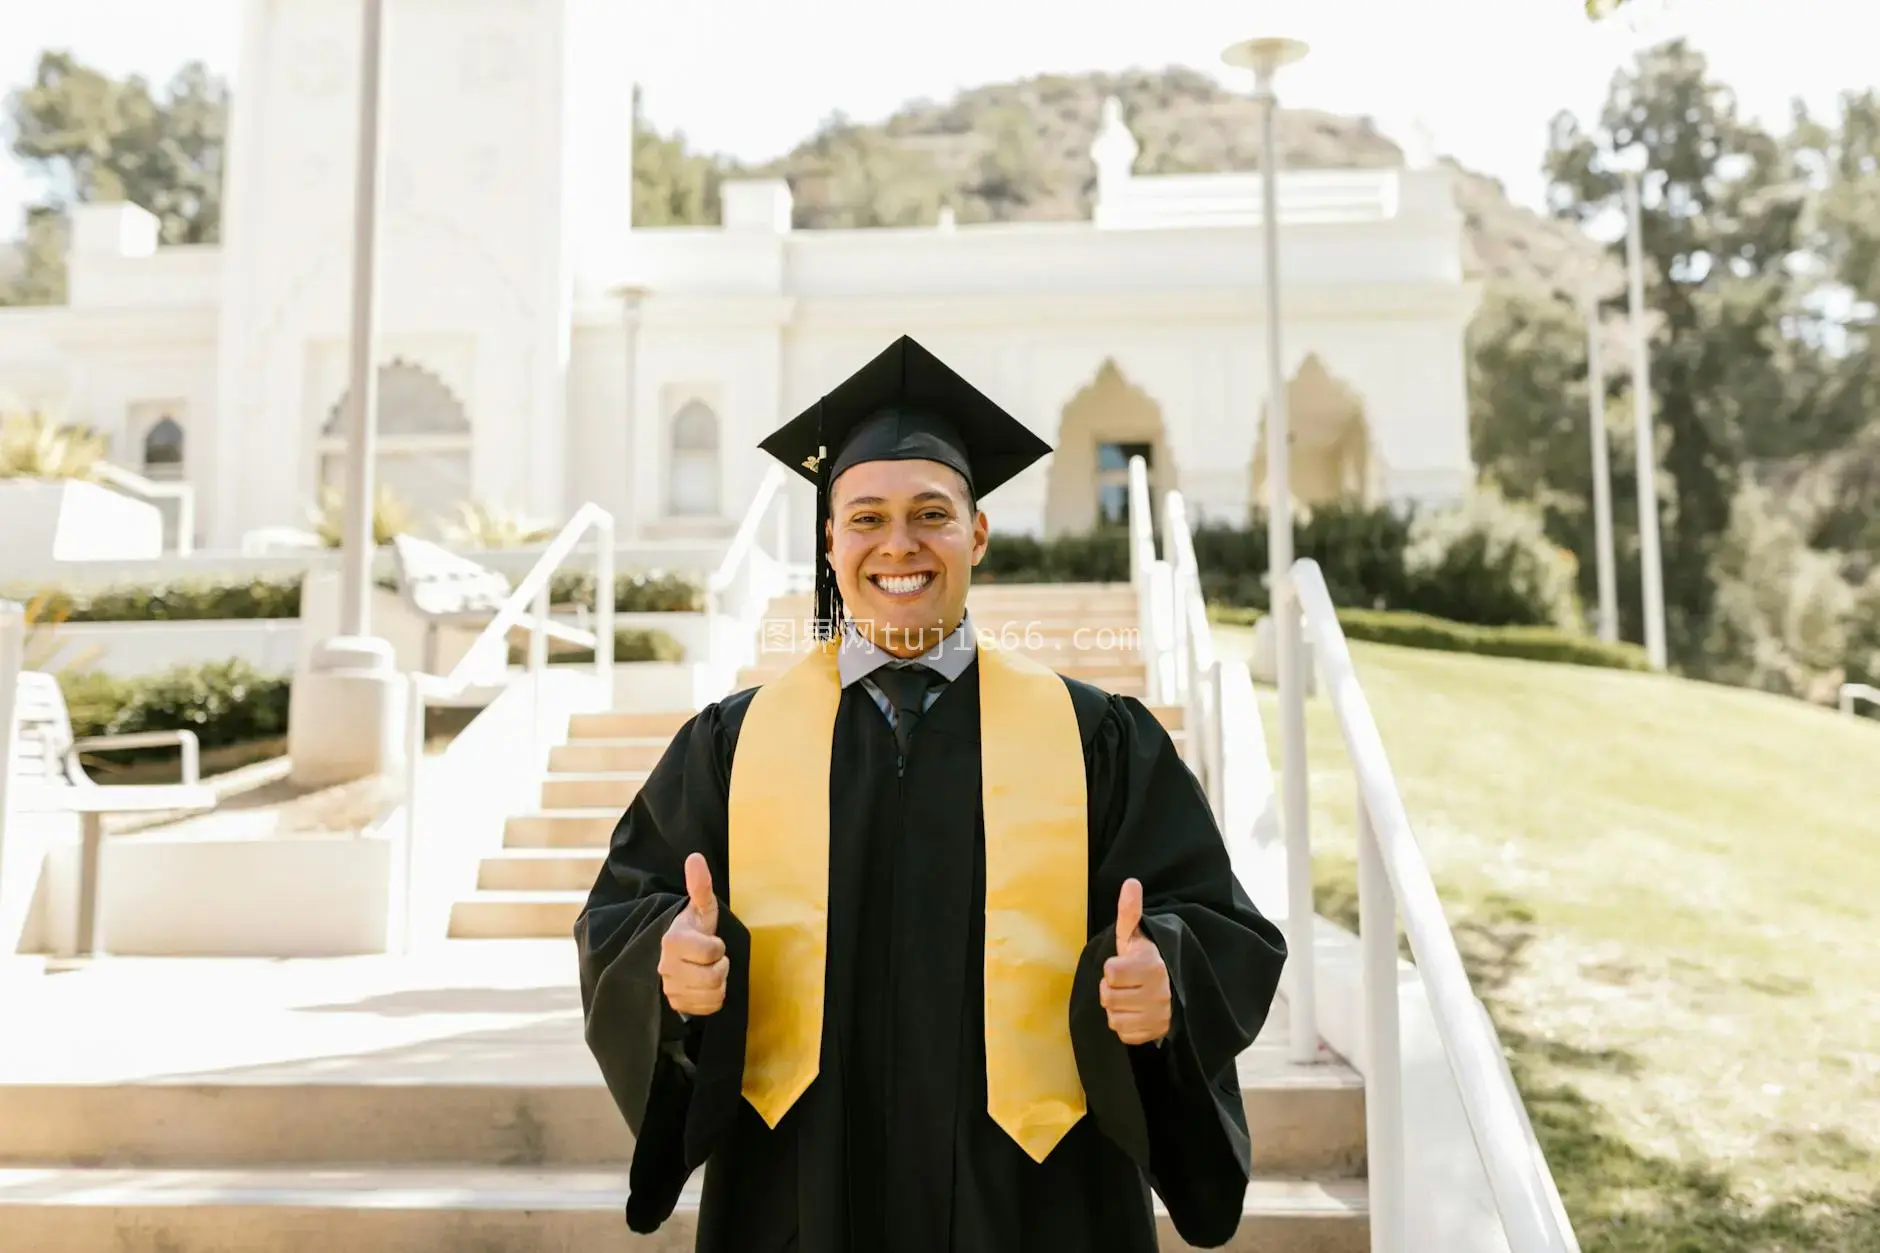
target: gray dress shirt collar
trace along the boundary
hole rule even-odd
[[[968,612],[957,629],[918,658],[900,659],[876,646],[861,633],[852,622],[844,621],[842,639],[838,651],[838,665],[842,686],[847,687],[890,664],[923,664],[934,670],[949,683],[958,679],[976,657],[976,637]]]

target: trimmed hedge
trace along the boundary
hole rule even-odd
[[[18,597],[29,602],[41,595],[45,600],[48,620],[61,620],[74,623],[97,622],[239,620],[271,620],[299,618],[301,611],[301,578],[277,580],[259,579],[236,582],[218,582],[198,579],[139,586],[122,586],[74,593],[55,588]]]
[[[1483,488],[1456,507],[1423,511],[1401,506],[1324,505],[1299,512],[1294,527],[1294,555],[1317,561],[1335,603],[1358,608],[1414,612],[1445,620],[1495,626],[1575,627],[1583,623],[1573,557],[1549,541],[1537,516]],[[1047,540],[1021,535],[995,536],[974,580],[985,582],[1119,582],[1129,578],[1128,532],[1118,528]],[[1211,602],[1264,610],[1268,604],[1268,533],[1265,515],[1255,512],[1244,525],[1204,520],[1193,531],[1204,596]]]
[[[1345,635],[1352,640],[1442,651],[1635,671],[1650,670],[1644,648],[1624,643],[1613,644],[1550,627],[1515,626],[1481,627],[1414,613],[1341,608],[1337,616]],[[1210,606],[1210,617],[1224,624],[1251,626],[1266,615],[1260,610],[1225,606]]]
[[[243,660],[177,667],[157,675],[124,678],[92,672],[59,674],[76,736],[113,735],[155,730],[190,729],[197,734],[202,750],[285,735],[288,722],[290,679],[262,674]],[[175,750],[161,749],[128,756],[165,754]]]
[[[641,572],[616,576],[615,612],[701,612],[704,607],[704,590],[691,576],[667,572]],[[592,571],[561,571],[551,578],[550,587],[551,602],[556,605],[593,605],[595,581]]]
[[[684,646],[667,632],[655,629],[624,628],[616,631],[614,656],[616,664],[635,662],[679,662],[685,660]],[[592,664],[595,660],[593,650],[582,648],[559,648],[551,640],[550,665]],[[525,665],[527,661],[527,647],[521,644],[512,644],[509,654],[510,665]]]
[[[1129,578],[1128,530],[1119,528],[1046,540],[1025,534],[994,535],[980,565],[973,572],[974,582],[993,583],[1035,582],[1040,583],[1127,582]]]
[[[8,591],[7,598],[27,603],[44,598],[45,620],[84,623],[268,620],[296,619],[301,615],[303,579],[298,576],[285,579],[256,579],[244,581],[182,580],[164,584],[130,585],[72,592],[54,588],[36,591]],[[619,612],[699,612],[703,606],[703,591],[685,575],[664,572],[623,574],[616,578],[615,609]],[[594,581],[592,572],[565,571],[551,579],[551,600],[557,605],[592,604]],[[386,590],[397,590],[394,581],[382,578],[377,584]]]

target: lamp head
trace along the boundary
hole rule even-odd
[[[1265,86],[1281,67],[1299,61],[1307,54],[1310,46],[1303,41],[1283,36],[1262,36],[1238,42],[1223,50],[1222,59],[1227,65],[1253,70],[1258,84]]]

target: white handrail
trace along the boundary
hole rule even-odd
[[[1204,782],[1217,814],[1225,818],[1229,787],[1225,723],[1227,694],[1225,671],[1216,658],[1185,501],[1177,490],[1165,496],[1165,561],[1176,607],[1174,643],[1164,648],[1175,660],[1175,687],[1162,698],[1176,697],[1185,704],[1192,735],[1200,738]],[[1285,930],[1290,951],[1308,955],[1315,952],[1315,917],[1312,901],[1310,847],[1307,823],[1293,817],[1303,796],[1304,764],[1295,769],[1289,762],[1305,755],[1282,745],[1291,805],[1282,831],[1286,852]],[[1319,1028],[1317,1012],[1317,964],[1312,959],[1289,962],[1287,992],[1289,1004],[1289,1056],[1296,1064],[1311,1064],[1319,1057]],[[1303,742],[1303,718],[1296,721],[1299,742]]]
[[[709,579],[707,586],[708,595],[720,593],[730,588],[755,549],[757,536],[768,508],[784,486],[786,472],[781,466],[772,465],[766,472],[721,562]]]
[[[16,709],[19,678],[25,659],[26,618],[24,608],[16,603],[0,599],[0,965],[11,952],[14,942],[5,906],[7,829],[9,824],[9,788],[13,773],[14,742],[18,731]]]
[[[1128,531],[1130,581],[1137,597],[1140,650],[1145,667],[1145,698],[1151,703],[1167,702],[1174,696],[1173,685],[1181,681],[1174,661],[1172,639],[1163,615],[1171,606],[1170,566],[1167,560],[1158,560],[1155,547],[1152,502],[1145,459],[1139,455],[1131,457],[1128,466],[1129,487]]]
[[[706,582],[704,594],[707,623],[706,660],[712,691],[728,690],[738,668],[750,655],[746,652],[727,658],[723,654],[721,619],[728,615],[727,600],[737,600],[729,631],[743,650],[745,641],[754,638],[771,593],[782,588],[760,586],[759,570],[763,555],[757,541],[773,503],[778,507],[775,536],[780,548],[774,559],[780,569],[786,556],[781,548],[788,540],[788,500],[782,493],[788,477],[783,466],[769,466],[722,560]],[[730,596],[734,589],[743,592],[741,597]]]
[[[1851,716],[1856,713],[1857,702],[1863,701],[1880,707],[1880,687],[1861,683],[1847,683],[1842,685],[1839,691],[1839,704],[1841,712]]]
[[[399,846],[392,850],[392,888],[389,898],[393,916],[388,927],[389,948],[407,952],[412,944],[414,861],[420,818],[419,776],[423,758],[425,717],[432,699],[454,699],[487,679],[492,668],[507,672],[508,632],[525,623],[530,631],[527,672],[536,685],[538,713],[531,721],[531,741],[526,747],[531,756],[539,752],[543,727],[539,714],[540,685],[546,665],[548,636],[593,647],[596,679],[605,693],[612,690],[615,647],[616,581],[615,572],[616,526],[612,514],[590,501],[577,510],[446,676],[416,671],[409,674],[404,821],[398,832]],[[550,621],[551,582],[590,531],[596,533],[594,630],[590,632]]]
[[[1222,812],[1224,801],[1224,751],[1221,721],[1221,674],[1212,639],[1185,502],[1180,491],[1170,491],[1165,498],[1164,523],[1164,550],[1169,556],[1176,622],[1175,649],[1189,735],[1197,737],[1202,778],[1207,793],[1217,815]]]
[[[193,552],[195,521],[195,496],[193,486],[186,482],[158,482],[107,461],[94,464],[93,474],[100,481],[124,492],[152,501],[167,499],[176,501],[178,506],[176,545],[176,555],[189,557]]]
[[[1513,1253],[1578,1253],[1578,1244],[1520,1099],[1492,1023],[1470,984],[1426,862],[1417,843],[1373,714],[1359,685],[1346,640],[1318,564],[1308,558],[1294,563],[1291,579],[1359,788],[1360,951],[1367,1020],[1367,1147],[1373,1250],[1396,1253],[1404,1249],[1406,1148],[1399,1063],[1402,1049],[1396,1017],[1398,990],[1396,934],[1399,913],[1429,999],[1437,1031],[1461,1096],[1463,1108]]]

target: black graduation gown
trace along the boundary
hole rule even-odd
[[[740,1096],[749,934],[726,905],[736,867],[726,867],[730,767],[750,691],[705,708],[681,731],[617,826],[608,858],[576,927],[587,1042],[636,1141],[629,1177],[628,1226],[649,1233],[667,1220],[689,1175],[705,1165],[697,1247],[700,1253],[1134,1253],[1157,1248],[1152,1185],[1184,1240],[1218,1247],[1236,1231],[1249,1175],[1249,1143],[1234,1060],[1261,1030],[1285,961],[1284,938],[1240,890],[1204,795],[1164,730],[1144,705],[1068,678],[1087,762],[1090,832],[1087,945],[1075,978],[1069,1025],[1089,1111],[1042,1163],[1034,1163],[987,1114],[983,1029],[983,856],[977,663],[937,697],[917,727],[903,774],[888,721],[859,683],[843,692],[834,729],[825,1024],[819,1076],[773,1131]],[[684,903],[683,862],[696,850],[710,863],[731,970],[722,1011],[685,1022],[665,1004],[657,970],[662,935]],[[1098,996],[1103,964],[1115,951],[1114,920],[1121,884],[1131,876],[1143,883],[1143,931],[1155,942],[1172,977],[1173,1029],[1161,1045],[1127,1046],[1110,1030]]]

